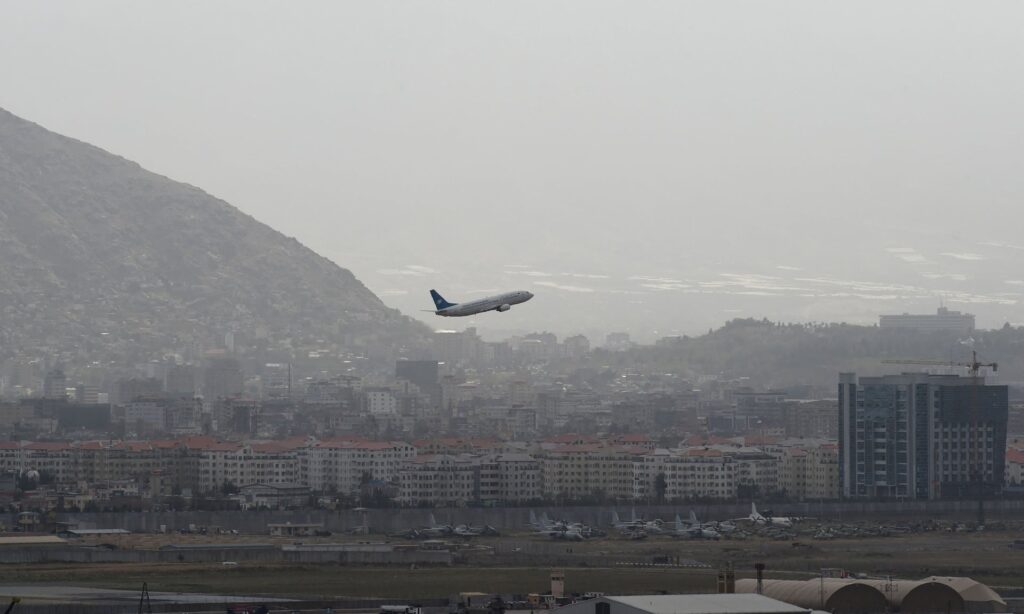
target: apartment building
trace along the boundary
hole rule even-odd
[[[365,476],[373,480],[388,482],[395,481],[401,468],[416,456],[416,449],[408,443],[358,440],[350,439],[337,439],[318,442],[302,451],[301,469],[303,484],[317,491],[333,490],[340,493],[351,494],[357,492]]]
[[[677,501],[700,498],[715,499],[734,499],[737,494],[737,463],[735,458],[716,448],[689,448],[661,458],[659,465],[655,465],[665,477],[665,498],[669,501]]]
[[[424,504],[450,506],[460,506],[479,499],[481,483],[481,458],[468,455],[435,455],[417,457],[406,464],[398,473],[398,502],[405,505],[419,505]]]
[[[894,497],[918,499],[971,496],[983,492],[993,494],[1001,489],[1005,475],[1006,443],[1008,412],[1008,386],[986,385],[984,378],[916,373],[858,378],[854,373],[844,373],[839,378],[839,435],[840,473],[844,497],[859,498]]]
[[[556,500],[577,500],[597,497],[606,499],[631,500],[634,494],[634,457],[648,452],[644,449],[606,445],[602,443],[572,443],[547,449],[540,453],[542,468],[544,497]]]
[[[780,487],[788,497],[800,500],[837,500],[841,493],[839,478],[839,458],[837,444],[829,442],[812,445],[793,446],[785,449],[781,458],[780,479]]]
[[[524,503],[541,499],[543,495],[542,484],[543,475],[541,462],[532,456],[521,454],[501,454],[487,458],[483,464],[481,476],[482,481],[486,479],[486,485],[481,487],[481,499],[485,501],[496,501],[502,503]]]

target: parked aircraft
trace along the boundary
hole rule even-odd
[[[497,536],[500,534],[495,528],[488,525],[481,527],[475,527],[471,525],[460,524],[453,528],[453,534],[457,536],[464,537],[491,536]]]
[[[554,524],[554,522],[547,518],[546,512],[542,512],[541,516],[538,518],[532,509],[530,512],[530,517],[529,526],[534,529],[539,530],[543,530],[551,528]]]
[[[562,528],[557,528],[546,531],[542,531],[543,534],[553,539],[573,541],[583,541],[587,538],[579,527],[564,527]]]
[[[550,520],[544,512],[539,518],[531,510],[529,526],[534,529],[536,534],[558,539],[562,539],[574,541],[580,541],[595,537],[603,537],[605,533],[582,523],[563,520]]]
[[[442,537],[452,535],[455,531],[455,527],[449,524],[438,524],[435,519],[432,513],[429,516],[429,520],[430,526],[418,529],[416,529],[422,536],[430,538],[431,537]]]
[[[656,535],[665,533],[664,522],[660,519],[656,519],[648,521],[641,518],[637,519],[635,515],[635,511],[631,514],[632,518],[628,521],[621,521],[616,511],[612,511],[612,527],[624,533],[631,532],[641,529],[647,533]]]
[[[689,523],[690,527],[699,527],[705,529],[709,529],[720,534],[725,533],[733,533],[736,529],[736,525],[730,521],[710,521],[702,523],[698,521],[696,514],[691,509],[689,519]]]
[[[751,503],[751,514],[744,519],[759,525],[767,525],[788,528],[792,527],[796,519],[787,517],[776,517],[772,515],[770,511],[766,510],[765,516],[758,512],[755,503]]]
[[[535,296],[527,291],[515,291],[459,304],[447,302],[437,291],[432,289],[430,292],[436,308],[435,315],[449,317],[458,317],[474,315],[488,311],[506,312],[514,305],[521,304],[531,299]]]
[[[692,539],[705,539],[718,540],[722,536],[719,532],[706,526],[702,526],[696,519],[695,515],[691,511],[690,522],[684,522],[677,514],[674,529],[671,533],[672,537]]]

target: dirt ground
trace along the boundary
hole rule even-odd
[[[731,561],[740,577],[752,577],[755,562],[765,562],[769,577],[797,578],[817,576],[822,568],[843,568],[855,573],[902,578],[918,578],[930,575],[969,576],[1000,589],[1024,588],[1024,550],[1008,547],[1023,535],[1019,529],[995,532],[967,533],[938,532],[819,541],[800,536],[793,540],[779,541],[757,537],[745,540],[691,541],[662,538],[634,541],[612,538],[564,545],[577,554],[587,554],[578,565],[566,569],[568,591],[631,594],[665,591],[674,592],[715,591],[717,567]],[[538,554],[536,565],[508,565],[501,554],[474,555],[474,565],[439,568],[371,568],[334,565],[297,565],[242,562],[236,567],[182,563],[164,564],[75,564],[0,565],[0,584],[50,583],[111,588],[137,589],[145,580],[153,590],[318,598],[334,596],[408,598],[444,597],[463,591],[514,593],[542,592],[547,589],[549,569]],[[274,540],[264,536],[132,535],[105,539],[121,548],[156,548],[167,543],[285,543],[296,540]],[[537,551],[563,546],[532,535],[477,539],[472,543],[508,550],[514,546]],[[704,569],[623,566],[618,558],[651,559],[660,555],[697,560],[710,566]],[[301,541],[376,541],[380,538],[328,537]]]

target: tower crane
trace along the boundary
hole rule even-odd
[[[978,362],[977,351],[972,351],[971,362],[938,361],[934,360],[883,360],[882,362],[888,364],[904,364],[961,367],[967,368],[969,374],[974,380],[970,410],[971,422],[968,455],[968,464],[971,476],[970,487],[975,491],[978,507],[978,525],[984,525],[984,490],[981,473],[977,466],[978,447],[977,420],[977,381],[981,368],[986,367],[991,368],[993,372],[998,371],[998,363],[994,362],[986,363]]]
[[[907,359],[886,359],[881,362],[888,364],[924,365],[933,366],[962,367],[968,368],[968,373],[973,377],[978,377],[981,368],[986,367],[991,368],[993,372],[998,371],[998,362],[983,363],[978,361],[976,351],[972,351],[972,358],[970,362],[939,361],[935,360]]]

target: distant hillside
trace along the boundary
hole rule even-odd
[[[761,320],[739,319],[699,337],[685,337],[622,353],[602,353],[594,358],[607,364],[636,364],[685,374],[695,380],[700,375],[716,375],[725,379],[750,377],[750,385],[763,388],[809,385],[828,390],[835,387],[838,372],[853,371],[863,376],[928,369],[920,366],[884,364],[884,359],[925,359],[967,361],[973,348],[983,362],[996,361],[1000,366],[996,381],[1003,383],[1024,383],[1024,328],[1007,326],[994,331],[976,331],[969,336],[940,332],[932,333],[840,324],[822,325],[801,325],[779,324]]]
[[[425,337],[426,328],[388,308],[349,272],[300,244],[197,188],[148,172],[134,163],[87,144],[55,134],[0,109],[0,354],[32,349],[94,359],[133,359],[156,349],[178,347],[220,339],[229,331],[295,345],[316,340],[342,342],[356,348],[415,342]]]

